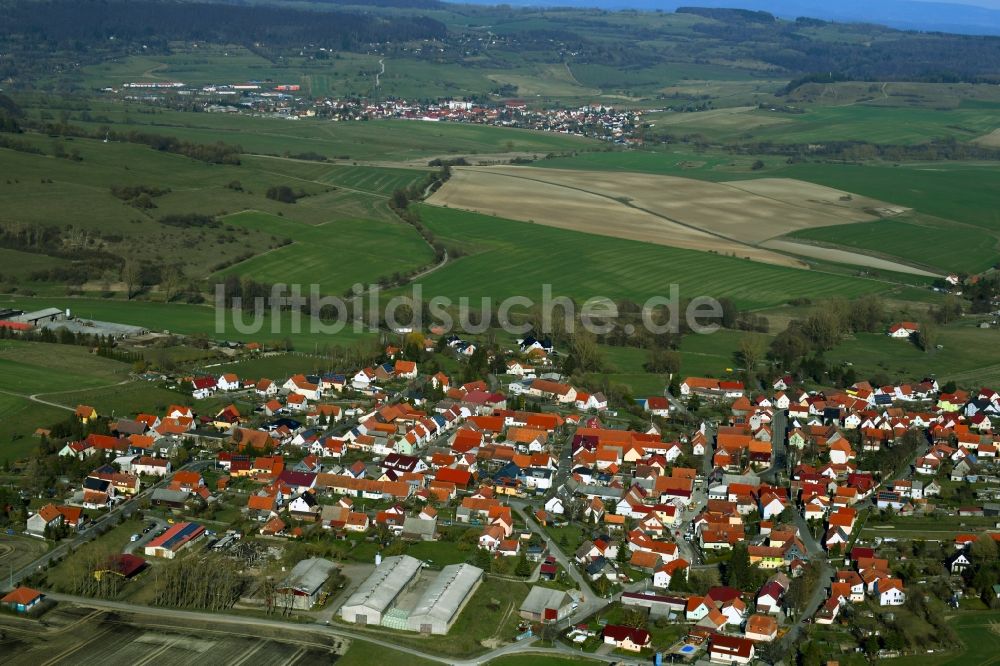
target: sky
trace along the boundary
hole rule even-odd
[[[994,9],[1000,9],[1000,0],[916,0],[922,2],[944,2],[952,4],[960,4],[983,7]]]

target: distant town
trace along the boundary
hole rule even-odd
[[[276,84],[257,82],[194,86],[179,82],[125,82],[120,87],[102,89],[104,94],[147,103],[197,102],[206,112],[247,114],[296,120],[304,118],[323,118],[336,121],[359,121],[381,119],[399,119],[435,122],[455,122],[563,133],[599,139],[623,145],[641,142],[642,115],[653,111],[631,110],[599,104],[570,109],[534,109],[523,99],[509,99],[497,102],[477,102],[459,99],[446,99],[431,103],[393,99],[344,99],[304,96],[299,84]]]

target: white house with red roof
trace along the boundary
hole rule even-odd
[[[907,339],[919,332],[919,324],[911,321],[902,321],[894,324],[889,328],[888,333],[889,337],[900,339]]]

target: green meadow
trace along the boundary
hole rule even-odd
[[[732,115],[720,114],[713,111],[662,116],[666,132],[680,135],[699,134],[712,140],[749,142],[758,141],[771,141],[784,144],[855,140],[881,144],[907,145],[924,143],[931,139],[972,140],[997,128],[995,110],[973,107],[946,109],[890,107],[867,104],[847,105],[807,105],[802,113],[786,113],[764,109]],[[669,124],[678,116],[682,116],[683,124]]]
[[[451,153],[485,153],[528,152],[543,155],[553,152],[594,149],[600,145],[595,141],[562,134],[467,124],[402,120],[339,121],[311,118],[293,120],[208,112],[192,113],[111,100],[95,100],[90,104],[89,121],[80,114],[70,114],[70,123],[96,133],[107,127],[121,132],[142,131],[171,136],[201,144],[211,144],[220,141],[241,146],[246,152],[281,156],[289,154],[316,153],[332,159],[401,161]],[[42,114],[42,108],[25,101],[28,115]]]
[[[212,277],[217,280],[228,275],[246,275],[268,283],[301,284],[307,290],[311,284],[319,284],[321,294],[345,294],[356,283],[367,285],[395,271],[406,271],[434,261],[434,253],[413,228],[399,221],[342,220],[311,226],[259,212],[244,212],[226,218],[227,223],[243,228],[259,230],[292,239],[292,244],[259,255],[221,271]]]
[[[49,426],[66,418],[69,411],[30,400],[26,397],[33,394],[43,394],[47,400],[74,408],[88,396],[87,391],[76,392],[80,389],[99,389],[127,379],[130,365],[91,354],[89,348],[41,343],[28,343],[15,340],[1,340],[0,345],[0,460],[13,460],[31,454],[38,442],[32,435],[37,428]]]
[[[534,162],[536,167],[636,172],[683,177],[717,182],[758,178],[794,178],[874,198],[914,209],[915,214],[898,219],[804,230],[790,234],[795,238],[860,250],[939,270],[977,273],[999,263],[1000,213],[1000,167],[990,163],[962,162],[911,163],[896,165],[879,162],[860,164],[824,163],[819,162],[788,164],[776,157],[762,156],[763,169],[751,169],[755,156],[733,156],[719,152],[670,147],[660,150],[588,152]]]
[[[25,343],[13,340],[0,341],[0,390],[27,395],[39,393],[43,394],[106,385],[127,379],[129,368],[126,364],[92,355],[88,348],[62,345],[31,343]]]
[[[147,301],[77,297],[33,297],[16,296],[0,296],[0,307],[14,307],[26,310],[35,310],[50,307],[70,308],[75,316],[142,326],[154,331],[165,331],[185,335],[207,335],[210,339],[280,343],[291,341],[297,349],[307,351],[321,350],[326,346],[340,345],[347,346],[374,339],[374,333],[367,331],[356,332],[349,325],[334,334],[312,327],[310,320],[304,316],[299,319],[297,333],[294,319],[286,312],[276,321],[267,313],[261,318],[259,331],[245,333],[235,326],[232,313],[217,317],[217,313],[210,303],[200,305]],[[245,327],[252,327],[253,316],[239,317]]]
[[[953,380],[961,386],[970,387],[995,384],[1000,380],[1000,364],[994,354],[1000,343],[1000,332],[997,328],[981,329],[967,323],[961,322],[940,328],[938,335],[940,348],[925,353],[908,340],[893,339],[882,333],[857,334],[826,354],[827,363],[851,363],[860,377],[870,377],[877,373],[885,374],[893,381],[918,379],[925,376],[934,376],[944,381]]]
[[[961,650],[941,654],[931,655],[908,656],[890,660],[902,666],[958,666],[995,664],[1000,650],[1000,635],[997,631],[997,627],[1000,622],[1000,612],[994,610],[956,613],[947,618],[964,646]]]
[[[888,290],[886,283],[817,271],[804,271],[711,254],[592,235],[421,204],[418,209],[426,226],[443,242],[460,247],[466,254],[420,280],[426,295],[504,298],[522,294],[540,301],[543,284],[552,284],[552,293],[582,300],[595,296],[642,301],[654,296],[668,296],[671,283],[679,285],[681,300],[698,296],[729,297],[742,307],[756,308],[779,304],[798,296],[817,298],[838,295],[849,297]]]
[[[855,248],[874,254],[900,258],[931,268],[956,272],[978,272],[993,267],[1000,259],[997,236],[980,229],[968,226],[921,220],[886,219],[874,222],[808,229],[794,232],[789,237],[835,246]]]
[[[70,416],[70,411],[34,402],[21,397],[0,393],[0,461],[13,461],[30,455],[36,448],[38,441],[33,435],[37,428],[50,426]]]

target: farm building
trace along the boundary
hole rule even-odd
[[[106,575],[116,575],[124,579],[130,579],[142,571],[146,566],[146,561],[144,558],[130,554],[117,554],[110,557],[101,565],[94,570],[94,575],[95,579],[100,580]]]
[[[150,500],[152,505],[166,507],[173,509],[183,509],[187,500],[191,493],[185,490],[174,490],[167,488],[158,488],[153,491]]]
[[[573,598],[565,591],[533,586],[519,609],[520,616],[527,620],[537,622],[557,622],[569,616],[572,610]]]
[[[15,589],[0,599],[0,603],[17,612],[21,613],[28,612],[43,600],[44,596],[43,594],[33,589],[21,586]]]
[[[67,318],[49,321],[41,325],[42,328],[55,331],[60,329],[64,329],[75,334],[96,335],[118,339],[141,336],[150,332],[146,328],[119,323],[75,318],[71,319]]]
[[[408,628],[413,631],[441,635],[447,633],[481,582],[483,573],[482,569],[466,564],[455,564],[444,567],[423,593],[408,616]]]
[[[146,545],[144,551],[147,556],[163,557],[172,560],[178,552],[189,546],[205,535],[205,527],[194,523],[184,522],[176,524],[163,534],[150,542]]]
[[[30,324],[37,326],[63,319],[67,316],[67,312],[59,308],[46,308],[44,309],[25,313],[11,317],[11,321]]]
[[[382,623],[383,617],[394,605],[401,594],[413,584],[422,566],[421,560],[403,555],[385,558],[351,596],[340,609],[341,616],[345,621],[363,625],[368,624],[378,625]]]
[[[320,592],[335,567],[333,563],[327,560],[319,558],[310,558],[297,563],[288,576],[277,588],[278,603],[283,606],[301,610],[310,610],[318,600]]]

